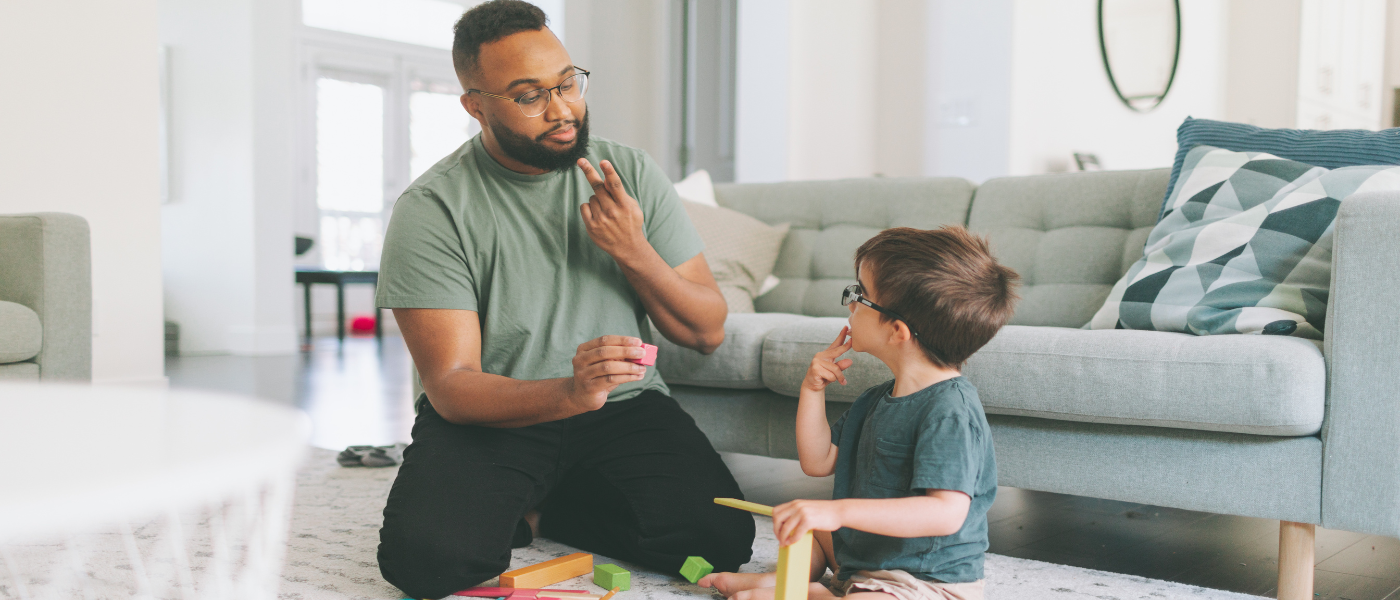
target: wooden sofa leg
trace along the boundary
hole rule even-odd
[[[1278,600],[1309,600],[1313,599],[1315,548],[1315,526],[1310,524],[1280,521]]]

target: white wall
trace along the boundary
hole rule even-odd
[[[930,3],[925,0],[881,0],[876,3],[875,84],[870,91],[875,110],[875,173],[881,176],[900,177],[922,175],[926,142],[924,134],[928,101],[926,81],[929,61],[928,53],[927,14]]]
[[[1010,118],[1012,88],[1013,42],[1013,10],[1019,10],[1021,3],[1010,0],[981,0],[975,3],[956,0],[931,0],[927,14],[928,46],[928,69],[926,77],[925,129],[927,142],[923,174],[931,176],[956,176],[979,182],[1008,173],[1009,145],[1012,133]],[[1052,11],[1062,3],[1044,3]]]
[[[671,147],[668,125],[670,101],[668,96],[669,70],[669,13],[666,3],[649,0],[568,0],[565,4],[566,47],[575,64],[596,73],[589,82],[588,101],[592,134],[645,150],[665,168],[676,153]]]
[[[171,113],[172,201],[163,207],[161,237],[164,254],[166,316],[181,325],[181,353],[283,354],[296,351],[292,290],[295,73],[292,31],[296,17],[294,0],[160,0],[161,40],[168,48]]]
[[[788,109],[788,178],[795,180],[833,179],[872,176],[876,170],[876,110],[877,6],[871,2],[850,2],[843,0],[794,0],[790,5]]]
[[[790,2],[770,0],[738,0],[736,78],[735,180],[739,183],[784,181],[788,179],[789,67],[791,46],[790,35]]]
[[[1400,115],[1397,116],[1395,103],[1397,90],[1400,90],[1400,0],[1390,0],[1387,4],[1387,27],[1386,56],[1384,64],[1385,73],[1383,77],[1384,85],[1382,97],[1382,128],[1400,127]]]
[[[91,228],[93,311],[93,378],[95,382],[163,383],[158,142],[157,8],[155,0],[23,0],[0,3],[0,78],[6,89],[0,96],[0,197],[0,213],[48,211],[69,212],[86,218]]]
[[[1013,27],[1013,56],[1011,96],[1009,175],[1024,175],[1064,169],[1075,151],[1095,152],[1106,170],[1171,167],[1176,150],[1175,131],[1186,116],[1216,119],[1223,118],[1225,102],[1225,28],[1228,5],[1214,0],[1182,0],[1182,47],[1175,83],[1163,103],[1149,113],[1137,113],[1124,106],[1115,94],[1105,74],[1098,42],[1095,0],[1016,0]]]
[[[1299,62],[1301,15],[1301,0],[1230,0],[1228,9],[1227,64],[1225,119],[1270,128],[1292,128],[1297,126]]]

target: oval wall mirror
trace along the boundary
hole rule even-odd
[[[1111,85],[1122,102],[1131,109],[1140,112],[1150,111],[1161,103],[1170,89],[1177,69],[1181,42],[1180,0],[1098,0],[1098,25],[1102,58]]]

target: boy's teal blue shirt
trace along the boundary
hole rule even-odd
[[[842,528],[833,534],[835,557],[842,570],[836,576],[844,580],[857,571],[902,570],[924,580],[959,583],[982,580],[984,556],[988,546],[986,515],[995,498],[997,482],[995,458],[989,427],[975,387],[961,375],[900,398],[890,397],[894,380],[867,389],[832,427],[832,442],[840,448],[836,465],[833,498],[898,498],[922,495],[929,489],[953,490],[967,494],[972,500],[962,528],[951,536],[900,538]]]

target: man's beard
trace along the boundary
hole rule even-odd
[[[529,166],[550,171],[564,170],[575,166],[578,160],[588,154],[589,128],[589,116],[587,112],[581,120],[563,122],[533,139],[515,132],[496,119],[491,118],[492,130],[503,153],[513,159]],[[576,126],[576,136],[571,146],[561,151],[552,150],[543,143],[545,137],[570,124]]]

